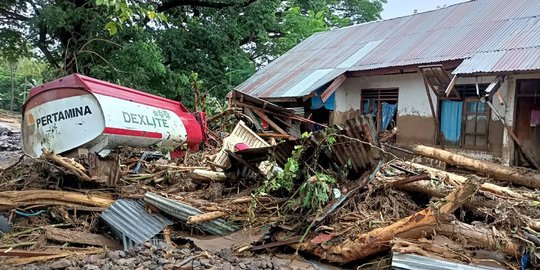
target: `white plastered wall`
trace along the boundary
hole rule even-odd
[[[420,73],[408,73],[410,74],[387,75],[348,78],[336,91],[336,110],[337,115],[343,114],[346,116],[336,119],[337,123],[346,119],[351,111],[359,113],[361,101],[361,89],[370,89],[399,88],[398,105],[398,126],[400,126],[399,117],[415,116],[418,117],[426,117],[425,121],[433,121],[431,111],[426,94],[423,78]],[[504,116],[506,123],[511,126],[513,125],[514,109],[515,78],[530,78],[531,75],[518,77],[511,77],[502,84],[499,93],[505,104],[501,104],[497,96],[493,100],[494,107],[500,114]],[[508,132],[504,129],[503,133],[502,158],[503,163],[509,164],[513,155],[513,144]],[[487,83],[491,83],[495,77],[493,76],[476,77],[471,77],[459,78],[456,84],[473,84],[477,81],[482,84]],[[437,104],[435,96],[430,92],[435,109],[437,112]],[[496,113],[492,113],[491,119],[497,121]],[[433,123],[430,129],[433,129]]]

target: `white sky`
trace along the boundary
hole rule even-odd
[[[384,5],[384,10],[381,15],[382,15],[382,19],[387,19],[409,15],[413,14],[415,9],[421,12],[435,9],[439,6],[449,5],[467,1],[465,0],[387,0],[387,4]]]

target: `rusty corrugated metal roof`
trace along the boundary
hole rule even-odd
[[[470,58],[466,59],[457,69],[452,72],[455,74],[464,74],[487,73],[517,71],[521,71],[540,70],[540,47],[531,47],[533,48],[528,48],[509,50],[505,50],[479,53],[474,55]]]
[[[516,50],[540,46],[540,0],[514,0],[510,3],[506,0],[477,0],[454,5],[436,10],[403,17],[353,26],[316,34],[307,39],[259,71],[245,82],[238,86],[237,90],[259,97],[282,97],[305,96],[346,71],[361,71],[392,67],[422,64],[462,59],[466,59],[479,53],[493,53],[506,50],[512,51],[505,54],[513,59],[513,64],[509,65],[498,64],[500,69],[507,68],[520,71],[523,65],[530,69],[529,59],[518,53],[524,52],[529,53],[535,49]]]

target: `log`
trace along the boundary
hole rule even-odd
[[[226,180],[226,177],[224,173],[198,169],[195,169],[190,175],[193,179],[207,181],[222,181]]]
[[[188,217],[186,224],[195,224],[203,222],[209,221],[223,217],[230,215],[226,212],[220,211],[212,211],[214,212],[209,212],[201,214]]]
[[[23,191],[8,191],[0,192],[0,211],[6,211],[18,208],[31,206],[42,205],[48,206],[55,205],[62,205],[77,208],[78,206],[85,207],[97,207],[97,210],[103,210],[112,204],[114,201],[111,197],[107,196],[86,194],[74,192],[47,190],[27,190]]]
[[[470,170],[482,175],[487,175],[501,181],[507,182],[531,188],[540,188],[540,173],[536,171],[527,172],[506,166],[501,165],[486,161],[477,160],[447,151],[431,147],[420,145],[415,145],[410,148],[416,155],[420,155],[426,157],[435,159]]]
[[[508,197],[516,199],[525,200],[529,199],[537,201],[540,201],[540,199],[537,195],[533,193],[529,193],[521,191],[514,191],[508,187],[504,187],[490,183],[485,182],[480,186],[480,190],[494,194],[500,196]],[[454,173],[447,172],[434,168],[415,163],[409,162],[405,162],[406,165],[412,166],[418,169],[421,169],[432,175],[432,177],[444,180],[449,184],[453,185],[466,183],[467,178],[464,176],[458,175]]]
[[[50,240],[61,242],[65,242],[72,243],[88,245],[102,247],[106,247],[113,250],[117,249],[121,249],[121,245],[116,241],[105,236],[100,234],[95,234],[86,232],[69,230],[70,229],[60,229],[51,227],[46,229],[45,233],[45,237]]]
[[[525,200],[527,201],[524,203],[539,203],[525,198],[530,195],[524,195],[505,188],[501,192],[498,188],[504,188],[488,183],[484,183],[479,190],[485,193],[489,193],[497,198],[490,199],[488,198],[483,198],[483,196],[476,196],[464,204],[463,206],[472,212],[474,216],[485,218],[485,213],[481,209],[497,209],[501,204],[511,206],[514,202],[506,200],[512,199]],[[443,198],[449,193],[452,186],[436,186],[428,181],[419,181],[417,182],[411,183],[404,185],[392,187],[393,188],[408,192],[421,193],[433,198]],[[535,231],[540,232],[540,220],[535,220],[533,219],[521,225],[528,226]],[[485,187],[494,186],[496,187],[491,190]],[[527,212],[522,214],[527,215]]]
[[[308,241],[301,244],[300,249],[311,253],[321,258],[332,262],[347,263],[371,256],[390,249],[390,241],[397,235],[406,233],[413,230],[415,234],[409,234],[409,238],[419,238],[430,232],[429,230],[417,229],[418,228],[432,228],[437,225],[438,217],[441,213],[452,213],[466,202],[477,190],[477,186],[467,183],[458,188],[438,203],[433,206],[402,219],[388,226],[375,229],[366,233],[360,235],[353,239],[347,239],[339,244],[327,248],[323,248]]]
[[[494,228],[481,227],[468,224],[455,220],[447,215],[446,217],[439,217],[439,223],[429,227],[419,228],[397,235],[397,237],[404,238],[409,238],[425,231],[430,230],[436,232],[436,234],[445,236],[460,242],[477,247],[494,251],[499,251],[511,256],[517,257],[521,254],[520,252],[519,243],[509,237],[503,232],[498,231]]]

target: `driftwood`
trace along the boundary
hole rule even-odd
[[[107,196],[83,194],[84,193],[62,191],[46,190],[26,190],[24,191],[8,191],[0,192],[0,211],[5,211],[28,206],[43,205],[47,206],[54,205],[62,205],[76,208],[79,207],[94,207],[94,210],[103,210],[113,203],[114,201],[111,197]]]
[[[308,241],[301,244],[300,249],[311,253],[323,259],[340,263],[347,263],[374,255],[390,249],[389,243],[396,236],[410,232],[415,233],[408,233],[408,238],[419,238],[431,232],[432,228],[436,226],[438,221],[438,215],[444,213],[452,213],[466,202],[477,191],[477,186],[468,183],[461,186],[438,203],[432,207],[427,208],[417,213],[402,219],[388,226],[375,229],[360,235],[353,239],[348,239],[336,245],[327,248],[323,248]]]
[[[540,172],[533,172],[527,173],[521,170],[501,165],[486,161],[480,161],[447,151],[431,147],[420,145],[411,146],[412,151],[416,154],[426,157],[435,159],[473,171],[483,175],[487,175],[501,181],[509,182],[518,185],[534,188],[540,188]]]
[[[224,181],[226,178],[225,174],[221,172],[208,171],[208,170],[195,169],[190,175],[193,179],[199,180],[210,181]]]
[[[210,212],[197,215],[188,217],[186,224],[195,224],[203,222],[209,221],[230,215],[226,212],[220,211],[212,211],[214,212]]]
[[[65,229],[51,228],[46,229],[45,233],[45,237],[50,240],[61,242],[65,242],[72,243],[89,245],[93,246],[106,247],[110,249],[120,249],[121,247],[118,242],[103,235],[99,234],[94,234],[80,231],[76,231]]]

